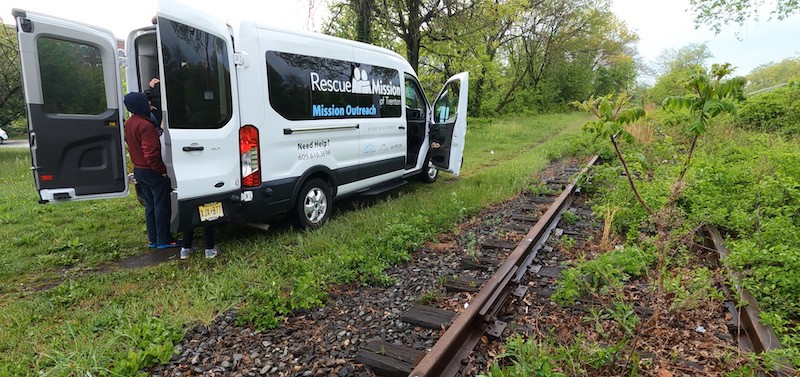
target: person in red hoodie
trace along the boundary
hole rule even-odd
[[[125,96],[124,101],[126,107],[132,115],[124,124],[125,138],[131,160],[134,166],[133,173],[141,191],[145,209],[145,219],[148,237],[148,248],[166,249],[178,247],[169,230],[170,212],[169,196],[170,186],[169,181],[166,175],[167,171],[161,156],[161,146],[158,133],[150,119],[150,108],[147,97],[144,93],[132,92]]]

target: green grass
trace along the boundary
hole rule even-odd
[[[2,148],[0,152],[0,185],[4,188],[0,197],[0,250],[0,280],[5,288],[0,288],[0,293],[5,292],[9,285],[24,286],[42,278],[41,274],[54,275],[53,267],[65,268],[97,265],[102,262],[140,253],[141,247],[147,241],[144,235],[143,209],[133,197],[117,200],[107,200],[67,203],[52,205],[39,205],[33,178],[30,169],[30,157],[25,149]]]
[[[687,174],[684,191],[677,204],[679,222],[672,234],[691,231],[704,224],[716,225],[727,235],[726,246],[731,250],[731,257],[725,264],[742,279],[741,283],[755,295],[762,309],[761,320],[774,328],[780,339],[782,349],[765,357],[768,365],[770,359],[783,357],[797,368],[800,364],[800,248],[800,138],[742,130],[731,126],[730,120],[721,119],[700,139]],[[638,190],[654,209],[662,208],[677,177],[681,162],[673,156],[687,143],[675,130],[664,127],[661,137],[648,145],[623,146],[629,165],[638,177],[649,177],[637,181]],[[619,168],[595,169],[594,180],[617,184],[616,188],[605,187],[597,192],[594,201],[598,209],[606,208],[615,209],[614,227],[620,234],[627,233],[629,241],[637,239],[641,228],[646,226],[647,214],[634,199],[626,182],[619,178]],[[676,298],[675,307],[692,306],[702,288],[677,287],[687,282],[675,282],[674,277],[666,276],[666,287]],[[710,280],[702,270],[695,270],[693,281],[703,286]],[[576,286],[565,292],[571,292],[582,287]]]
[[[756,375],[759,370],[774,370],[777,363],[800,368],[800,229],[800,138],[745,131],[731,127],[730,120],[721,119],[700,140],[686,179],[683,195],[678,199],[674,234],[692,232],[704,223],[719,226],[728,236],[726,243],[732,254],[725,264],[743,280],[729,283],[743,285],[754,293],[762,308],[761,321],[775,328],[783,349],[760,355],[748,355],[749,360],[738,359],[726,354],[719,360],[731,367],[730,376]],[[603,213],[603,209],[614,210],[614,228],[622,240],[624,232],[628,243],[620,249],[608,251],[565,271],[553,300],[571,304],[575,298],[608,293],[629,278],[652,274],[657,255],[640,236],[640,229],[654,230],[647,222],[647,214],[635,200],[617,165],[593,170],[593,184],[585,187],[592,194],[596,212]],[[634,375],[640,373],[636,362],[603,358],[606,362],[597,365],[592,349],[579,349],[581,333],[574,342],[557,343],[518,338],[509,340],[500,361],[488,369],[487,376],[543,376],[592,373],[597,367],[622,366],[633,369],[616,373]],[[662,123],[654,132],[660,135],[647,144],[623,145],[623,152],[637,179],[638,189],[647,202],[657,210],[662,207],[677,177],[681,162],[676,156],[686,144],[685,137]],[[709,300],[721,302],[724,298],[715,285],[715,277],[709,269],[696,266],[688,271],[689,250],[678,248],[667,255],[666,268],[658,273],[664,277],[664,290],[671,301],[669,311],[691,309]],[[616,303],[612,314],[595,313],[595,317],[614,318],[629,336],[638,320],[628,306]]]
[[[407,259],[413,248],[447,230],[484,207],[506,199],[529,185],[532,173],[541,169],[553,158],[566,153],[591,153],[593,141],[577,131],[586,118],[583,114],[542,116],[532,119],[475,120],[468,133],[463,176],[455,180],[443,175],[434,185],[413,184],[372,205],[337,215],[322,229],[311,233],[295,231],[260,233],[241,226],[222,226],[219,238],[223,253],[215,260],[192,258],[186,263],[170,262],[147,268],[84,273],[86,268],[146,252],[142,210],[134,198],[49,205],[37,205],[27,153],[0,149],[0,182],[4,188],[0,203],[0,285],[0,375],[80,375],[93,374],[130,375],[140,368],[169,359],[173,346],[188,326],[212,320],[219,312],[238,306],[246,320],[263,329],[275,325],[281,314],[325,303],[327,287],[356,281],[382,285],[390,282],[382,272],[392,265]],[[39,291],[26,289],[63,275],[67,278],[51,290]]]

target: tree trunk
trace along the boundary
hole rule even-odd
[[[407,58],[415,72],[418,72],[420,48],[421,44],[419,32],[411,32],[405,40],[406,44],[407,52]]]
[[[356,15],[356,40],[362,42],[371,44],[373,43],[372,24],[374,4],[374,0],[352,0],[351,4],[354,8],[354,12]]]
[[[677,198],[681,190],[685,174],[688,169],[696,144],[698,137],[697,135],[694,135],[692,139],[691,144],[689,150],[687,154],[687,158],[681,170],[678,178],[668,199],[666,206],[671,206],[672,204]]]
[[[646,203],[640,195],[633,181],[632,176],[628,168],[625,160],[620,151],[613,134],[610,138],[610,139],[615,151],[618,158],[622,164],[628,181],[631,188],[635,196],[640,203],[645,209],[652,218],[654,216],[654,212]]]
[[[408,60],[415,72],[417,72],[419,67],[419,59],[421,43],[421,33],[422,19],[420,14],[422,5],[419,0],[409,0],[407,4],[407,12],[408,22],[406,31],[403,39],[406,43],[407,55]]]

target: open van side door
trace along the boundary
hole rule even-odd
[[[430,161],[440,169],[458,176],[462,164],[466,127],[468,92],[468,72],[462,72],[450,78],[434,101],[432,111],[433,118],[430,124]]]
[[[41,203],[126,196],[128,191],[121,106],[121,83],[117,57],[116,39],[111,31],[40,14],[17,9],[12,11],[16,20],[28,121],[28,131],[34,176]]]

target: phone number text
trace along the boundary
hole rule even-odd
[[[309,160],[319,158],[326,157],[331,155],[331,150],[324,150],[320,151],[316,151],[307,153],[302,153],[298,155],[298,160],[301,161]]]

